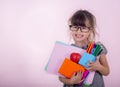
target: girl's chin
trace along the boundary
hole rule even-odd
[[[80,42],[84,40],[83,39],[75,39],[76,42]]]
[[[82,40],[84,38],[74,38],[77,40]]]

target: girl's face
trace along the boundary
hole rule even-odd
[[[71,29],[71,34],[75,42],[82,42],[83,43],[88,42],[88,39],[90,35],[91,31],[89,27],[90,25],[88,20],[87,22],[86,20],[86,26],[89,26],[87,27],[86,27],[78,26],[80,27],[76,26],[72,26]],[[76,30],[76,28],[77,28],[77,29]]]

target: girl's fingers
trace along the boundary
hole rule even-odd
[[[74,72],[72,76],[72,77],[76,76],[76,72]]]
[[[99,58],[96,58],[96,62],[99,62]]]
[[[89,67],[92,67],[93,63],[87,63],[88,68]]]
[[[85,78],[80,81],[81,82],[82,82],[86,79]]]
[[[88,71],[93,69],[90,67],[86,69],[88,70]]]
[[[89,62],[90,64],[94,63],[94,62],[90,60]]]
[[[83,72],[82,71],[78,71],[77,74],[77,75],[82,76],[83,74]]]

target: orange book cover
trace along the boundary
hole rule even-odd
[[[67,58],[66,57],[58,71],[58,73],[59,73],[64,76],[68,78],[71,78],[74,73],[75,72],[79,71],[83,71],[84,73],[85,69],[83,66],[82,66],[72,61]]]

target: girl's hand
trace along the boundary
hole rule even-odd
[[[101,67],[100,61],[99,63],[99,58],[97,58],[95,62],[90,61],[89,64],[86,64],[90,67],[88,68],[86,69],[90,71],[94,71],[99,70],[100,66]]]
[[[85,79],[82,79],[83,73],[82,71],[77,71],[79,72],[74,73],[70,80],[70,83],[73,84],[77,84],[83,81]]]

